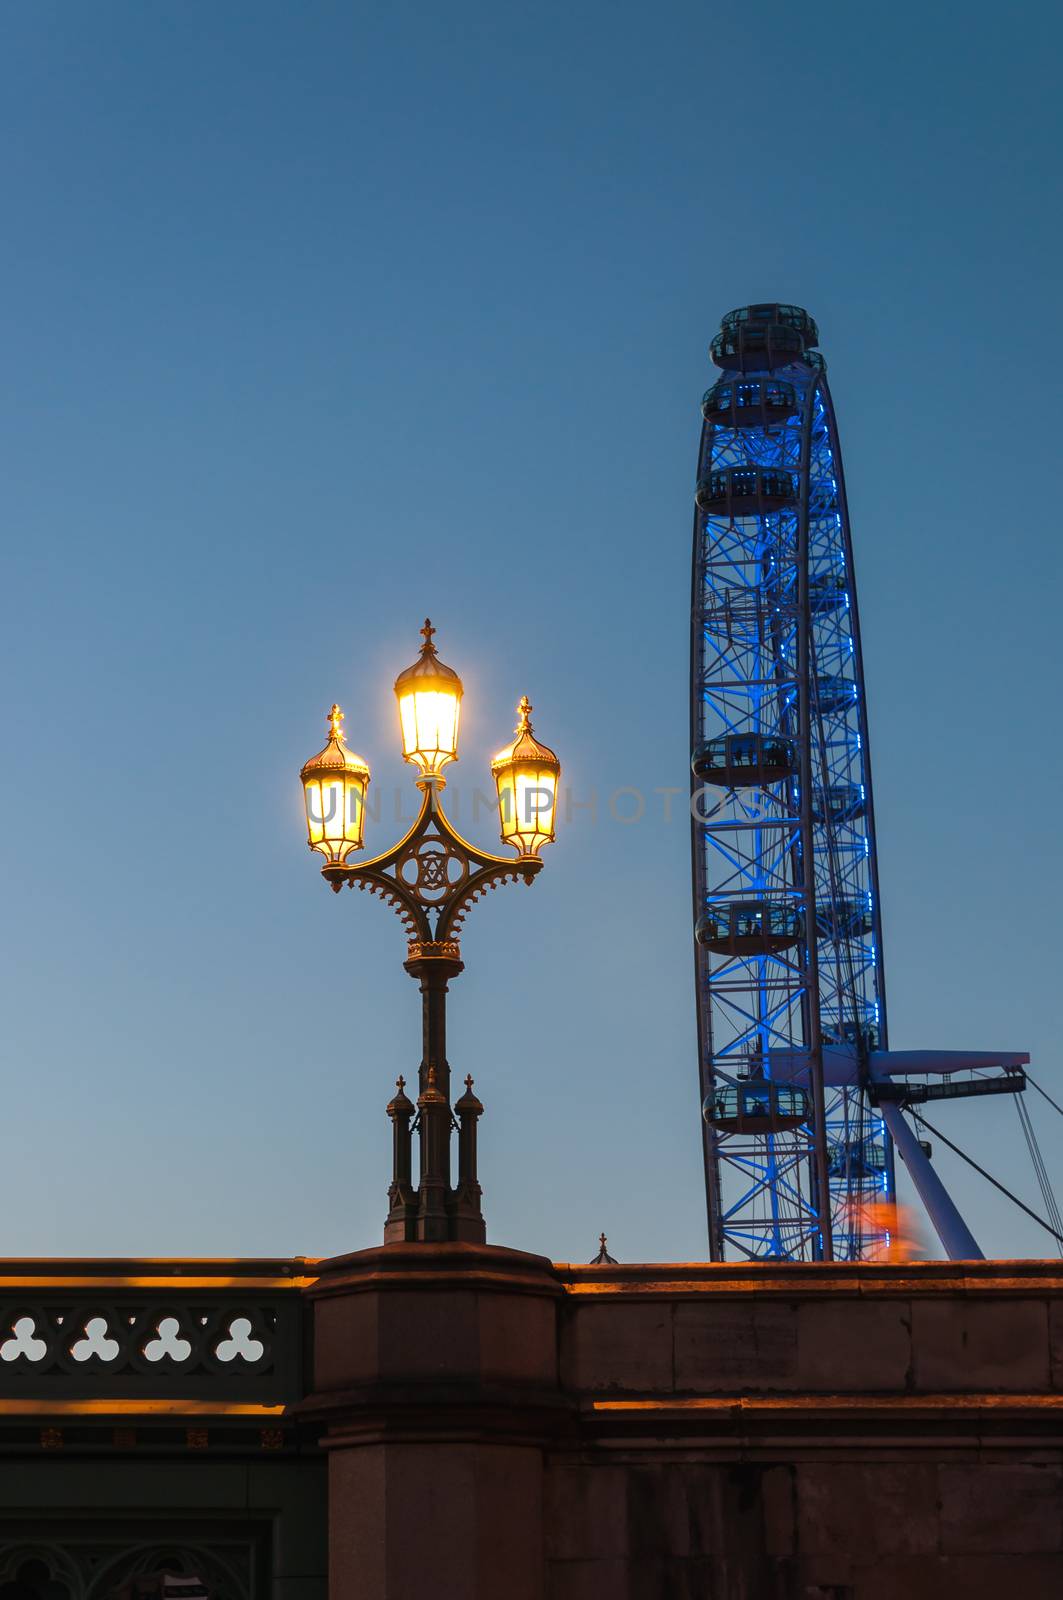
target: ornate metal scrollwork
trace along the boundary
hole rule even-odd
[[[426,947],[448,943],[457,946],[463,921],[472,905],[488,889],[509,881],[530,881],[542,865],[537,858],[501,857],[478,849],[458,833],[444,813],[435,785],[427,784],[419,815],[408,832],[392,849],[366,861],[326,866],[321,871],[336,893],[345,885],[369,891],[393,906],[406,926],[411,958]]]

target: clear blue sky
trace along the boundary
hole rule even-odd
[[[330,1253],[379,1241],[390,1165],[386,1099],[419,1057],[419,1010],[396,919],[376,903],[326,892],[304,842],[297,775],[337,697],[385,807],[370,844],[390,842],[399,763],[391,681],[413,657],[426,611],[467,686],[463,754],[452,783],[471,796],[526,689],[577,798],[599,795],[599,821],[577,811],[532,892],[510,888],[471,915],[451,1007],[451,1064],[484,1098],[483,1175],[492,1237],[561,1258],[587,1259],[602,1228],[623,1260],[694,1257],[704,1252],[685,822],[654,800],[638,825],[610,817],[612,791],[686,785],[690,503],[708,342],[722,311],[752,299],[793,299],[818,317],[842,427],[863,612],[881,853],[892,1043],[1022,1049],[1059,1097],[1059,803],[1059,10],[1054,6],[663,3],[296,5],[259,0],[38,0],[5,9],[2,56],[4,681],[4,1251],[19,1253]],[[942,1125],[1029,1198],[1035,1195],[1010,1102],[942,1110]],[[989,1252],[1040,1255],[1050,1240],[962,1172],[954,1187]],[[1063,1179],[1063,1136],[1034,1101],[1051,1167]]]

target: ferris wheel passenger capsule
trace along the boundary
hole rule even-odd
[[[792,742],[777,736],[758,733],[743,733],[720,736],[701,742],[693,752],[691,764],[694,775],[705,783],[729,789],[769,786],[790,777],[796,771],[796,751]]]
[[[866,793],[863,785],[849,783],[848,785],[814,786],[812,796],[812,815],[815,822],[849,822],[863,817],[866,812]]]
[[[703,1119],[719,1133],[763,1135],[792,1130],[807,1122],[810,1114],[810,1104],[807,1091],[795,1085],[777,1083],[769,1079],[753,1079],[746,1083],[720,1086],[712,1091],[703,1101]]]
[[[720,330],[711,342],[710,353],[715,364],[726,370],[755,371],[771,370],[803,361],[806,352],[819,342],[818,330],[813,319],[800,307],[777,303],[764,303],[740,308],[730,312],[722,319]]]
[[[786,469],[752,466],[716,468],[697,483],[695,498],[699,509],[708,514],[729,517],[760,516],[796,507],[798,489],[796,473]]]
[[[704,420],[729,429],[763,427],[781,423],[798,414],[801,404],[793,384],[772,378],[741,379],[728,377],[720,380],[704,394],[701,407]]]
[[[710,905],[697,920],[695,934],[696,942],[715,953],[736,957],[767,955],[789,948],[800,940],[803,919],[797,906],[789,900],[743,900]]]
[[[887,1164],[885,1146],[870,1139],[856,1139],[845,1142],[838,1142],[830,1145],[828,1153],[828,1172],[831,1177],[862,1180],[875,1179],[885,1171]]]
[[[820,938],[836,942],[849,938],[861,938],[874,932],[874,915],[869,901],[866,897],[859,899],[849,898],[817,905],[816,912],[817,933]]]
[[[858,702],[858,688],[855,680],[840,675],[828,674],[817,674],[815,682],[815,702],[819,711],[826,714],[842,711],[855,706]]]
[[[809,580],[809,604],[813,613],[822,614],[843,608],[847,603],[847,581],[843,573],[831,571],[810,575]]]

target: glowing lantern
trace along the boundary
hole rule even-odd
[[[518,848],[521,857],[537,856],[543,845],[554,840],[557,789],[560,773],[560,763],[554,752],[534,738],[530,718],[532,707],[524,695],[518,706],[519,718],[514,741],[494,758],[491,765],[497,788],[502,841]]]
[[[431,638],[435,631],[427,618],[421,631],[425,641],[417,662],[400,674],[395,683],[395,691],[398,701],[404,758],[419,767],[422,777],[437,779],[442,786],[442,769],[446,763],[457,759],[460,707],[463,688],[459,675],[439,660]]]
[[[334,703],[329,714],[330,737],[324,749],[305,763],[301,771],[305,803],[309,847],[325,855],[329,864],[342,864],[353,850],[362,849],[364,834],[364,804],[370,773],[367,763],[346,746],[342,730],[343,712]]]

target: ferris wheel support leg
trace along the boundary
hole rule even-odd
[[[949,1260],[981,1260],[984,1255],[902,1114],[901,1106],[895,1102],[884,1102],[878,1107]]]

